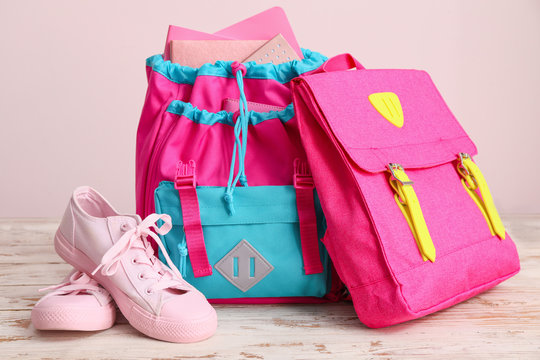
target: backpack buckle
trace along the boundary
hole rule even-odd
[[[391,174],[389,182],[394,191],[394,200],[404,216],[418,247],[421,256],[424,261],[430,260],[431,262],[435,262],[436,254],[436,250],[430,234],[416,193],[412,185],[413,183],[407,175],[401,165],[395,163],[391,163],[387,165]]]
[[[194,160],[191,160],[186,163],[179,161],[177,164],[176,175],[174,181],[174,185],[175,189],[188,188],[193,187],[191,188],[196,188],[196,164]]]
[[[314,189],[314,183],[312,175],[307,163],[298,158],[294,160],[294,187],[297,189]]]
[[[398,176],[396,176],[395,170],[399,170],[402,171],[404,170],[402,166],[400,164],[394,163],[389,163],[388,166],[388,168],[391,174],[391,180],[394,180],[398,182],[403,186],[408,185],[412,185],[415,183],[412,181],[404,181],[400,180]]]

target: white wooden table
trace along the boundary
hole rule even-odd
[[[216,306],[219,319],[218,331],[210,340],[194,344],[172,344],[150,339],[140,334],[124,321],[105,331],[88,333],[78,332],[46,332],[34,330],[30,322],[30,309],[41,296],[37,289],[60,282],[70,269],[54,252],[52,238],[57,225],[56,220],[12,219],[0,219],[0,359],[21,358],[69,358],[240,359],[417,359],[428,357],[439,359],[540,359],[540,216],[506,216],[503,220],[517,244],[521,259],[522,268],[521,273],[491,290],[454,307],[408,323],[377,330],[366,328],[357,319],[351,303],[316,305],[298,305]]]

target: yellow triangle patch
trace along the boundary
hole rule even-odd
[[[395,93],[389,92],[382,92],[380,93],[374,93],[368,96],[370,102],[373,106],[384,118],[397,127],[400,128],[404,125],[404,118],[402,109],[400,101],[398,97]]]

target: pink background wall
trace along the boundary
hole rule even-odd
[[[420,68],[429,71],[451,108],[481,150],[477,160],[487,178],[501,212],[540,213],[540,169],[538,155],[540,151],[540,1],[437,1],[425,0],[405,1],[259,1],[18,1],[0,1],[0,66],[2,73],[0,84],[0,217],[59,217],[74,186],[86,184],[96,187],[122,211],[134,211],[134,158],[136,129],[145,93],[144,58],[162,51],[168,23],[212,32],[274,5],[281,5],[287,13],[301,45],[330,55],[349,51],[369,68]]]

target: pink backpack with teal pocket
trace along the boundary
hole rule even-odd
[[[426,315],[465,300],[496,285],[519,272],[519,261],[515,246],[506,232],[495,207],[484,177],[471,157],[478,153],[475,146],[450,111],[426,72],[414,70],[365,70],[351,55],[341,55],[329,60],[318,70],[294,80],[293,99],[301,136],[327,223],[327,231],[323,241],[341,279],[349,289],[359,319],[369,327],[383,327]]]
[[[166,213],[172,216],[173,230],[161,237],[171,258],[186,280],[215,302],[318,302],[336,298],[339,288],[339,278],[333,273],[328,254],[319,240],[324,234],[325,224],[306,159],[292,105],[290,81],[301,74],[319,68],[326,59],[318,53],[304,50],[304,59],[276,65],[219,61],[196,69],[163,60],[160,54],[147,59],[148,90],[138,130],[136,176],[137,212],[144,217],[153,212]]]

